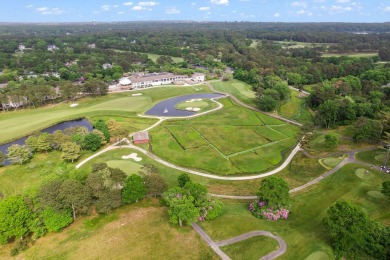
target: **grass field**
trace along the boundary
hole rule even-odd
[[[330,53],[326,53],[322,54],[322,57],[337,57],[346,56],[358,58],[367,57],[373,57],[378,55],[378,53],[376,52],[372,52],[368,53],[364,52],[362,53]]]
[[[281,116],[290,119],[297,121],[304,124],[313,121],[313,119],[310,113],[306,107],[306,103],[305,98],[300,97],[301,93],[296,91],[292,91],[290,100],[281,106],[278,111]]]
[[[145,53],[139,52],[142,54],[146,54],[150,60],[151,59],[154,62],[156,62],[159,57],[163,55],[161,55],[150,53]],[[183,62],[184,60],[184,59],[180,57],[176,57],[170,56],[175,63]],[[117,50],[119,49],[113,49],[114,51],[119,52],[128,52],[130,51]],[[169,56],[168,54],[167,56]]]
[[[239,99],[241,101],[249,105],[256,106],[255,93],[250,85],[244,82],[237,80],[233,80],[229,81],[225,81],[213,82],[211,83],[213,86],[215,90],[219,91],[233,95]]]
[[[299,129],[295,126],[284,124],[280,121],[246,109],[236,105],[229,99],[222,99],[224,109],[207,115],[190,120],[184,120],[166,121],[161,125],[151,130],[153,152],[164,159],[186,167],[199,169],[219,174],[231,174],[260,172],[272,168],[283,160],[281,152],[295,145]]]
[[[161,207],[158,200],[147,199],[132,205],[123,207],[111,214],[91,217],[82,217],[69,227],[59,233],[53,233],[37,240],[33,246],[18,257],[20,259],[218,259],[213,251],[208,247],[191,227],[180,227],[169,224],[166,208]],[[9,259],[10,245],[0,247],[0,259]]]
[[[258,260],[263,256],[278,248],[279,246],[276,240],[272,238],[263,236],[258,236],[226,246],[220,247],[223,252],[224,252],[232,259]]]
[[[197,92],[195,87],[160,87],[158,88],[142,90],[142,96],[132,96],[135,92],[128,92],[111,94],[101,97],[91,98],[87,98],[76,101],[80,106],[71,108],[68,103],[63,103],[51,106],[44,107],[36,109],[28,109],[17,111],[8,112],[1,115],[0,124],[0,143],[4,143],[11,140],[27,135],[31,133],[63,121],[77,118],[101,115],[106,116],[114,115],[125,116],[131,116],[135,117],[137,113],[141,113],[145,111],[150,107],[159,101],[167,98],[189,94]]]
[[[363,166],[351,164],[345,166],[336,173],[328,177],[317,184],[297,194],[292,194],[293,197],[291,203],[292,207],[290,216],[287,220],[274,222],[265,220],[259,220],[252,216],[248,210],[248,202],[227,200],[223,200],[227,207],[227,212],[221,217],[211,221],[201,223],[201,225],[214,241],[218,241],[226,239],[255,230],[266,230],[282,237],[286,242],[288,246],[287,252],[283,255],[282,259],[303,259],[315,252],[321,252],[327,255],[330,259],[334,259],[331,247],[331,242],[327,233],[322,224],[322,220],[326,214],[327,208],[340,199],[348,200],[357,204],[362,207],[369,214],[370,218],[384,223],[390,225],[390,206],[387,199],[380,198],[376,198],[366,193],[370,191],[379,191],[383,181],[390,180],[390,176],[380,172],[374,171],[372,178],[363,180],[356,176],[355,171]],[[250,255],[256,255],[256,249],[254,246],[251,252],[246,252],[245,256]],[[236,259],[247,259],[242,255],[236,255]],[[257,246],[261,247],[261,243]]]
[[[208,99],[204,99],[204,100],[189,102],[181,102],[177,104],[176,104],[175,108],[181,110],[185,110],[189,107],[194,108],[198,108],[200,109],[199,112],[204,112],[215,108],[219,105],[218,104]]]
[[[386,160],[387,154],[387,150],[382,148],[379,148],[375,150],[366,151],[357,153],[356,156],[357,159],[374,165],[384,165]],[[390,161],[390,157],[389,155],[389,159]]]

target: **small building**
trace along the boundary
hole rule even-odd
[[[140,132],[135,132],[133,135],[133,143],[135,144],[139,144],[148,143],[149,141],[149,135],[147,131],[144,131]]]
[[[20,52],[23,52],[25,49],[26,48],[24,44],[19,44],[18,48]]]
[[[94,49],[95,47],[96,49],[96,44],[94,43],[92,44],[88,44],[88,48]]]
[[[110,69],[114,66],[113,65],[108,63],[104,63],[102,66],[102,67],[104,70],[109,69]]]
[[[50,51],[52,51],[59,50],[59,49],[56,45],[52,44],[50,44],[47,46],[47,50]]]
[[[205,74],[201,73],[194,73],[192,76],[192,80],[196,82],[204,82],[205,80]]]

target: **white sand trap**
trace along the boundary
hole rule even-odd
[[[202,101],[202,99],[198,98],[200,99],[196,99],[193,101]]]
[[[194,109],[191,107],[187,107],[186,110],[191,111]]]
[[[137,153],[131,153],[131,154],[126,156],[122,156],[122,159],[133,159],[138,162],[139,161],[143,160],[142,159],[140,156],[139,158]]]
[[[198,112],[199,110],[200,112],[200,108],[193,108],[192,111]]]
[[[80,104],[75,103],[73,104],[71,104],[70,107],[75,107],[79,105]]]
[[[135,93],[137,94],[132,94],[132,96],[141,96],[143,94],[141,93]]]

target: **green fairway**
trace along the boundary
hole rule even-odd
[[[101,97],[80,99],[76,102],[80,105],[72,108],[68,103],[63,103],[55,105],[52,107],[46,107],[35,109],[31,109],[9,112],[2,115],[0,121],[0,144],[29,134],[55,124],[66,120],[84,117],[100,115],[113,115],[117,114],[135,117],[137,113],[142,113],[157,102],[171,97],[184,95],[193,93],[197,93],[195,87],[162,87],[151,89],[147,89],[139,92],[144,94],[141,96],[132,96],[135,92],[128,92],[111,94]]]
[[[131,159],[124,159],[122,160],[111,160],[106,162],[109,167],[114,168],[118,168],[125,172],[128,176],[132,174],[138,173],[141,170],[142,166],[141,164],[136,163]]]
[[[300,96],[302,92],[292,91],[290,100],[284,104],[279,108],[279,114],[283,117],[297,121],[304,124],[313,121],[312,117],[306,106],[306,103],[305,98]]]
[[[375,165],[384,165],[386,161],[387,155],[387,149],[379,148],[378,149],[367,151],[360,152],[356,154],[356,158],[361,161]],[[389,162],[390,160],[390,154],[389,156]]]
[[[294,146],[300,130],[294,126],[285,124],[273,118],[270,121],[268,116],[238,106],[229,99],[223,99],[219,101],[225,106],[222,110],[190,120],[183,120],[167,121],[151,130],[153,152],[163,159],[186,167],[198,169],[219,174],[255,173],[265,171],[274,167],[283,161],[282,152]]]
[[[345,166],[336,173],[326,178],[319,183],[307,189],[296,194],[292,194],[293,197],[291,203],[292,207],[290,216],[287,220],[277,221],[260,220],[252,216],[248,209],[248,202],[228,200],[223,200],[227,207],[227,212],[220,218],[207,222],[202,222],[201,225],[214,241],[218,241],[226,239],[255,230],[263,230],[271,232],[283,238],[287,244],[287,251],[282,257],[282,259],[297,259],[298,256],[303,259],[318,251],[322,252],[322,257],[326,254],[330,259],[334,258],[331,247],[331,242],[328,234],[324,228],[322,222],[328,208],[338,200],[343,199],[353,202],[364,208],[369,215],[371,219],[387,223],[387,225],[390,218],[390,206],[387,200],[382,198],[376,198],[368,194],[369,191],[379,191],[383,181],[390,180],[390,176],[378,171],[374,171],[373,178],[366,180],[362,180],[355,175],[355,170],[362,167],[359,165],[350,164]],[[244,253],[240,256],[236,256],[237,259],[244,259]]]
[[[212,84],[215,90],[230,94],[236,97],[241,101],[249,105],[255,106],[256,108],[255,92],[253,90],[252,86],[244,82],[237,80],[229,80],[231,81],[226,81],[212,82]]]
[[[151,59],[154,62],[156,62],[159,57],[163,55],[161,55],[151,53],[144,53],[142,54],[146,54],[150,60]],[[175,63],[183,62],[185,60],[181,57],[176,57],[170,56]]]
[[[363,52],[361,53],[326,53],[322,54],[322,57],[337,57],[346,56],[359,58],[364,57],[373,57],[379,54],[377,52],[373,52],[365,53],[367,52]]]
[[[226,253],[231,259],[259,260],[263,256],[278,248],[279,247],[278,242],[274,239],[269,237],[261,236],[257,236],[226,246],[220,247],[222,251]]]

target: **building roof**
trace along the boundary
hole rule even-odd
[[[136,141],[149,140],[149,135],[147,131],[142,131],[144,132],[135,132],[133,135],[133,140]]]
[[[124,77],[120,79],[119,82],[121,85],[130,85],[131,83],[132,82],[128,79],[130,78]]]

